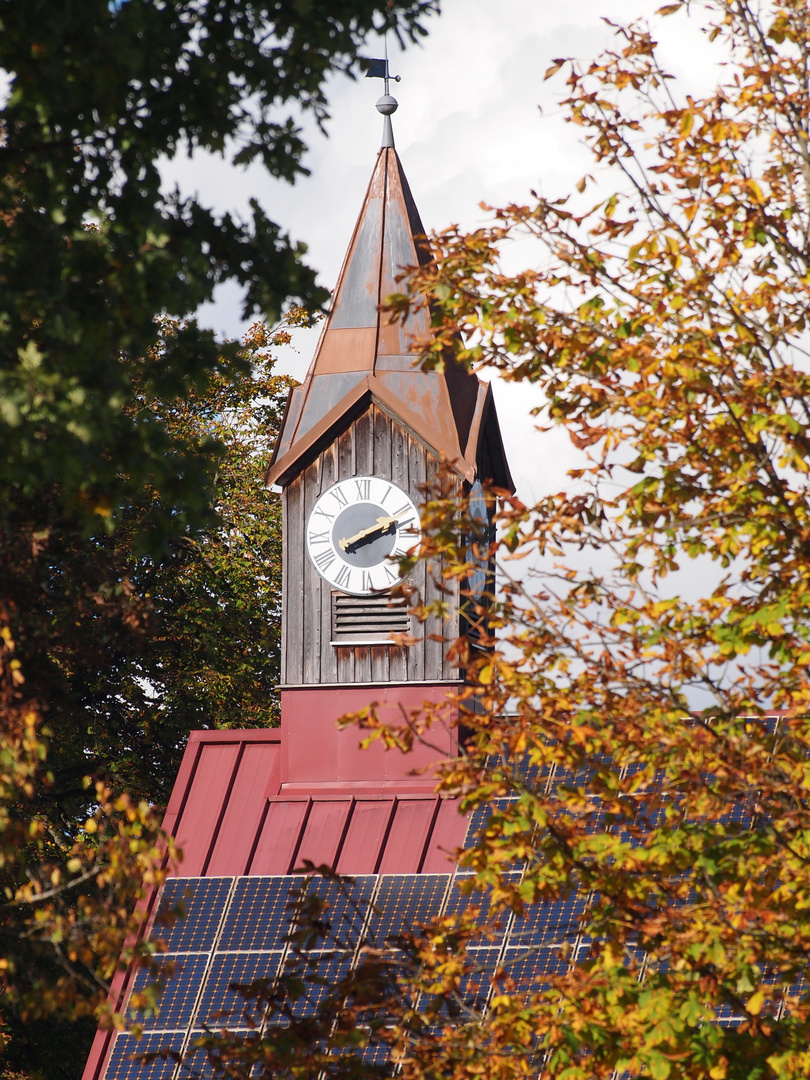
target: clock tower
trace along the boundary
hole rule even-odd
[[[361,752],[356,728],[338,731],[337,718],[374,704],[378,712],[400,719],[426,703],[439,704],[462,677],[447,655],[447,645],[460,633],[458,583],[442,582],[441,566],[422,561],[402,580],[397,560],[420,544],[419,506],[428,488],[444,474],[473,505],[482,480],[512,490],[490,387],[447,356],[443,371],[422,371],[417,344],[429,335],[428,314],[422,310],[395,324],[382,309],[388,296],[402,289],[396,278],[406,269],[430,258],[424,231],[394,146],[390,115],[397,103],[388,94],[377,103],[385,118],[382,144],[313,361],[302,385],[291,393],[280,436],[267,475],[267,483],[280,486],[283,505],[282,726],[282,790],[364,784],[387,788],[432,786],[429,773],[416,780],[413,772],[457,751],[451,706],[444,731],[431,730],[430,747],[417,747],[408,757],[376,747]],[[453,615],[417,623],[410,614],[408,597],[418,595],[426,605],[442,597]]]

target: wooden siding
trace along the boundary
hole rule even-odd
[[[438,480],[442,464],[415,438],[374,404],[348,425],[345,431],[287,486],[284,493],[284,600],[282,622],[282,684],[290,686],[398,683],[411,682],[457,682],[459,670],[445,659],[447,644],[459,634],[457,616],[445,624],[436,618],[415,627],[418,642],[409,646],[379,645],[331,645],[331,587],[319,576],[306,554],[305,532],[307,518],[318,496],[336,481],[360,475],[374,475],[395,481],[420,504],[425,486]],[[429,603],[439,598],[440,567],[420,563],[405,584]]]

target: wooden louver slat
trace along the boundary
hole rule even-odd
[[[361,597],[332,592],[332,645],[378,644],[394,644],[391,640],[391,634],[409,634],[411,630],[411,618],[405,597],[388,595]]]

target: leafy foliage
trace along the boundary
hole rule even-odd
[[[131,413],[133,368],[153,344],[155,316],[165,313],[181,319],[190,316],[220,282],[232,279],[246,287],[245,309],[276,315],[285,301],[295,296],[313,308],[326,298],[300,260],[304,248],[290,240],[255,202],[250,223],[212,212],[195,198],[163,191],[158,165],[163,157],[200,151],[228,154],[241,163],[258,160],[274,174],[292,181],[303,171],[304,144],[295,118],[304,109],[324,122],[327,116],[323,84],[331,70],[351,71],[364,37],[372,27],[387,25],[412,36],[425,32],[418,20],[435,9],[434,0],[266,3],[261,0],[182,0],[165,4],[147,0],[68,2],[55,13],[47,0],[13,0],[0,15],[0,68],[11,75],[10,94],[0,117],[0,230],[2,313],[0,336],[3,455],[0,483],[27,498],[54,484],[61,505],[91,531],[114,524],[122,507],[148,483],[165,487],[174,515],[164,526],[169,536],[179,513],[198,519],[207,506],[205,474],[181,473],[170,442],[144,417]],[[191,325],[164,344],[163,363],[150,368],[144,392],[164,401],[200,390],[210,371],[244,372],[234,354]]]
[[[462,642],[473,684],[460,696],[473,737],[463,758],[445,767],[442,788],[473,807],[499,804],[462,863],[501,889],[507,908],[579,898],[574,935],[554,942],[562,969],[528,988],[500,975],[487,1013],[440,1035],[404,1070],[408,1075],[593,1077],[800,1078],[808,1072],[808,783],[808,524],[810,520],[807,333],[810,209],[807,63],[810,25],[806,4],[792,1],[762,7],[719,1],[669,5],[662,13],[709,11],[711,35],[728,63],[719,89],[705,98],[687,93],[661,69],[652,33],[643,25],[617,28],[618,47],[589,65],[556,61],[568,74],[570,120],[581,128],[598,164],[618,177],[618,190],[588,204],[595,181],[584,177],[578,195],[497,209],[487,229],[441,235],[435,262],[410,279],[416,296],[397,298],[399,310],[430,297],[435,331],[427,363],[440,364],[444,348],[541,389],[548,424],[563,426],[586,459],[566,490],[531,507],[507,499],[499,521],[504,591],[490,597],[491,656],[476,658]],[[433,546],[454,561],[450,573],[468,574],[472,565],[456,538],[470,524],[452,500],[432,503]],[[510,239],[529,236],[542,247],[536,268],[508,275],[499,266]],[[448,926],[424,962],[453,940]],[[384,736],[406,746],[414,732],[405,729]],[[516,862],[526,867],[517,885],[504,874]]]
[[[113,976],[130,962],[148,963],[155,946],[139,942],[145,910],[137,902],[161,882],[164,858],[176,856],[171,845],[161,834],[158,816],[149,805],[112,792],[100,781],[89,794],[96,807],[78,827],[62,831],[40,810],[54,781],[46,766],[46,736],[33,709],[19,699],[18,688],[23,678],[10,631],[4,626],[0,651],[0,684],[4,721],[0,751],[0,898],[0,966],[3,988],[4,1026],[13,1026],[15,1018],[47,1015],[57,1008],[69,1017],[97,1014],[104,1004]]]

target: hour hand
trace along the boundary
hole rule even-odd
[[[343,538],[339,540],[338,545],[344,552],[367,538],[377,535],[382,535],[386,532],[395,524],[398,519],[394,516],[381,516],[376,519],[376,523],[359,532],[348,538]]]

